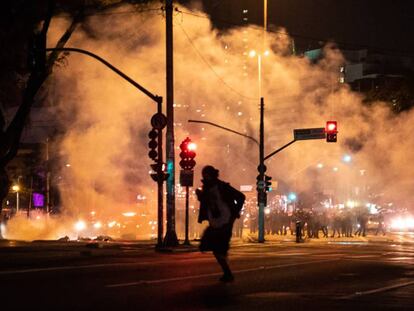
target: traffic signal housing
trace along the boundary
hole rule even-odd
[[[157,182],[161,182],[167,179],[168,179],[169,175],[170,174],[166,173],[166,164],[164,163],[156,163],[150,165],[152,169],[154,172],[150,174],[152,179]]]
[[[179,163],[181,168],[185,170],[192,170],[196,164],[196,162],[194,159],[196,155],[195,151],[197,147],[195,143],[191,141],[191,140],[188,136],[186,139],[181,142],[180,147],[181,150],[180,155],[181,160]]]
[[[157,150],[158,144],[157,138],[158,136],[158,132],[156,129],[152,129],[148,134],[148,136],[150,139],[148,146],[150,150],[148,154],[149,158],[156,162],[157,160],[158,154]]]
[[[327,121],[325,130],[326,134],[326,141],[329,142],[337,142],[337,132],[338,134],[337,125],[337,121]]]
[[[272,191],[272,183],[271,181],[272,177],[270,176],[265,175],[265,191],[268,192]]]

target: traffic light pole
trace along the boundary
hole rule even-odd
[[[265,190],[264,179],[266,168],[264,164],[264,99],[262,96],[260,99],[260,122],[259,155],[259,162],[258,171],[259,171],[257,192],[258,198],[258,242],[260,243],[264,243],[264,211],[267,199],[267,195]]]
[[[157,182],[157,201],[158,205],[157,212],[157,223],[158,227],[157,238],[157,247],[160,248],[163,246],[163,228],[164,224],[163,217],[163,197],[164,193],[163,188],[164,180],[163,176],[164,174],[162,166],[163,166],[163,131],[158,129],[158,144],[157,148],[158,154],[157,165],[158,163],[157,169],[157,173],[158,177]],[[162,101],[158,101],[157,108],[157,113],[162,114]]]
[[[189,238],[189,186],[186,186],[185,189],[186,189],[185,206],[185,238],[184,245],[190,245]]]
[[[104,59],[97,55],[89,51],[83,49],[75,48],[61,47],[63,48],[46,48],[46,52],[61,51],[71,52],[83,54],[93,58],[97,60],[103,64],[125,80],[131,84],[140,91],[157,103],[157,112],[162,114],[162,104],[163,100],[161,96],[155,95],[134,80],[117,68]],[[162,134],[162,130],[158,130],[158,159],[157,163],[158,165],[157,173],[159,177],[157,181],[158,188],[157,192],[158,196],[158,235],[157,246],[161,247],[163,243],[162,236],[163,238],[163,223],[164,225],[163,216],[163,183],[164,179],[160,177],[163,173],[162,169],[163,159],[162,155],[163,153]],[[49,208],[49,204],[47,204],[47,208]]]
[[[167,120],[166,143],[166,150],[167,172],[169,176],[167,180],[167,204],[166,209],[167,223],[166,234],[164,240],[164,245],[168,247],[179,245],[175,229],[175,159],[174,136],[174,108],[173,69],[173,0],[165,0],[166,22],[166,112]]]

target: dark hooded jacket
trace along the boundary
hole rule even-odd
[[[219,191],[222,198],[231,211],[232,220],[240,217],[240,212],[242,208],[245,201],[245,195],[239,191],[234,188],[228,183],[218,180],[217,182]],[[205,220],[208,220],[208,194],[204,191],[197,191],[197,196],[200,203],[200,207],[199,211],[198,222],[200,223]]]

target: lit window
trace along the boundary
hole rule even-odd
[[[340,77],[339,79],[339,83],[345,83],[345,78],[344,77]]]
[[[248,9],[243,9],[243,13],[246,14],[248,13]]]

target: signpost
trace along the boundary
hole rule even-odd
[[[190,245],[189,238],[189,187],[193,186],[194,175],[194,171],[193,169],[196,163],[194,159],[196,155],[195,151],[196,149],[196,145],[188,136],[180,145],[181,152],[180,155],[181,159],[180,163],[179,163],[182,169],[180,172],[180,184],[185,187],[186,191],[185,204],[185,238],[184,245]]]
[[[152,116],[151,120],[151,124],[153,128],[149,134],[150,141],[148,145],[150,148],[149,156],[155,163],[150,165],[154,173],[151,173],[151,178],[157,182],[158,212],[158,226],[157,243],[157,247],[162,248],[163,224],[163,184],[165,180],[169,177],[169,173],[165,173],[165,166],[163,162],[163,140],[162,131],[167,124],[167,120],[166,116],[162,113],[162,109],[160,104],[158,104],[158,111]]]

